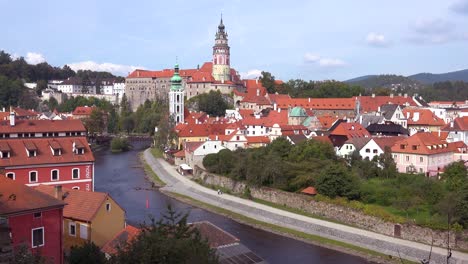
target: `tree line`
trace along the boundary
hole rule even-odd
[[[450,215],[452,223],[457,223],[468,229],[468,178],[467,170],[462,162],[453,163],[446,168],[441,180],[428,178],[423,175],[399,173],[388,149],[384,154],[373,160],[363,160],[356,155],[350,160],[337,157],[331,144],[312,139],[293,146],[287,139],[280,137],[267,146],[253,149],[222,150],[216,154],[208,154],[203,161],[203,166],[210,172],[220,174],[237,180],[246,181],[249,185],[270,187],[292,192],[298,192],[309,186],[314,186],[320,195],[335,199],[340,197],[345,199],[359,202],[363,205],[375,205],[387,212],[382,215],[390,213],[410,219],[416,219],[418,224],[439,228],[445,227],[447,220],[447,215]]]

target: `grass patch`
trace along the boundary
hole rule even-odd
[[[320,246],[330,247],[337,250],[344,249],[349,252],[350,251],[381,259],[388,261],[395,260],[397,259],[391,258],[388,255],[358,246],[335,240],[301,232],[293,229],[272,224],[257,220],[216,206],[199,201],[188,196],[172,192],[164,192],[167,193],[175,198],[179,198],[183,201],[185,201],[195,206],[226,216],[242,223],[267,230],[282,235],[286,235],[308,241]]]
[[[150,151],[152,155],[156,158],[163,158],[163,152],[158,148],[153,147],[149,149],[151,150]]]
[[[162,187],[166,185],[166,183],[162,181],[159,177],[152,169],[147,163],[143,157],[143,153],[140,153],[140,160],[143,165],[144,170],[147,175],[154,181],[157,186]]]

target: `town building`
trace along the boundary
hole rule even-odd
[[[372,138],[360,149],[359,154],[362,159],[367,159],[372,160],[376,157],[378,157],[383,154],[384,154],[386,150],[391,151],[391,147],[398,141],[403,139],[406,137],[398,136],[391,136],[389,137],[374,137]]]
[[[461,141],[468,145],[468,116],[464,117],[460,117],[450,122],[441,129],[442,131],[447,132],[448,132],[447,140],[448,142],[452,142]]]
[[[329,137],[332,142],[334,146],[339,148],[344,145],[345,142],[351,139],[358,138],[370,138],[371,136],[369,132],[363,127],[358,123],[350,123],[342,122],[336,126],[333,130],[331,130]]]
[[[6,224],[10,231],[11,246],[17,251],[19,247],[23,246],[30,252],[35,255],[37,254],[44,258],[47,263],[59,264],[64,263],[63,258],[63,240],[62,236],[63,224],[63,209],[66,203],[60,199],[56,199],[17,182],[0,175],[0,214],[0,221]]]
[[[445,124],[444,120],[440,118],[436,115],[429,109],[413,107],[407,107],[403,109],[403,113],[406,117],[407,121],[407,127],[411,136],[421,131],[428,132],[435,132],[442,128]]]
[[[230,67],[230,48],[228,44],[228,35],[222,20],[222,18],[215,36],[215,43],[213,47],[212,58],[212,62],[205,62],[201,67],[197,67],[193,69],[180,69],[179,74],[182,80],[181,85],[185,91],[184,96],[188,99],[197,95],[211,91],[219,91],[224,94],[230,94],[237,89],[243,89],[243,85],[240,79],[240,76],[236,70]],[[170,80],[174,73],[174,69],[166,69],[158,71],[152,71],[137,69],[127,76],[125,84],[125,93],[133,110],[135,110],[148,99],[153,100],[159,99],[166,100],[168,95],[171,84]]]
[[[413,135],[412,136],[396,142],[391,149],[393,158],[397,166],[398,171],[404,173],[422,173],[428,176],[436,176],[445,169],[443,168],[454,161],[454,148],[450,147],[447,142],[442,140],[431,132],[420,132]]]
[[[185,161],[190,168],[195,168],[195,166],[203,167],[202,161],[206,155],[211,154],[217,153],[222,150],[227,148],[222,145],[222,141],[218,139],[212,139],[214,140],[209,140],[201,142],[186,142],[184,147],[185,155]]]
[[[179,74],[179,66],[180,65],[176,64],[174,70],[174,74],[171,80],[171,87],[169,93],[169,114],[172,120],[175,124],[184,123],[184,89],[182,86],[182,79]]]
[[[105,255],[107,259],[111,258],[111,256],[117,254],[119,249],[123,249],[127,244],[132,243],[134,239],[136,239],[139,234],[140,234],[141,230],[131,225],[126,225],[123,229],[103,246],[102,245],[101,250]]]
[[[110,240],[125,227],[125,211],[109,194],[100,192],[89,192],[66,188],[59,186],[40,185],[35,187],[36,190],[44,194],[61,200],[66,203],[63,214],[64,249],[68,250],[73,246],[79,246],[87,242],[92,242],[100,247]]]

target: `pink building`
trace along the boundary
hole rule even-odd
[[[408,138],[396,142],[391,149],[392,151],[392,155],[396,163],[398,171],[403,173],[408,172],[423,173],[427,176],[437,176],[439,172],[442,172],[445,166],[446,166],[454,161],[454,149],[451,145],[429,132],[419,132]]]

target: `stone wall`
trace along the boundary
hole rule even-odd
[[[315,200],[313,197],[300,194],[287,192],[275,189],[264,187],[257,187],[249,186],[251,197],[259,199],[293,208],[300,209],[306,212],[325,218],[386,235],[399,237],[406,240],[410,240],[430,244],[433,236],[434,242],[434,246],[447,247],[447,231],[434,230],[409,223],[401,224],[387,222],[377,217],[367,215],[359,210],[338,205]],[[197,167],[194,174],[195,177],[200,179],[206,184],[220,186],[230,190],[236,194],[243,194],[247,186],[246,183],[233,180],[229,178],[208,173]],[[458,249],[468,250],[468,231],[465,231],[459,235],[456,242],[455,237],[452,233],[449,241],[452,248],[456,244]],[[395,229],[400,229],[400,236],[397,235]]]

